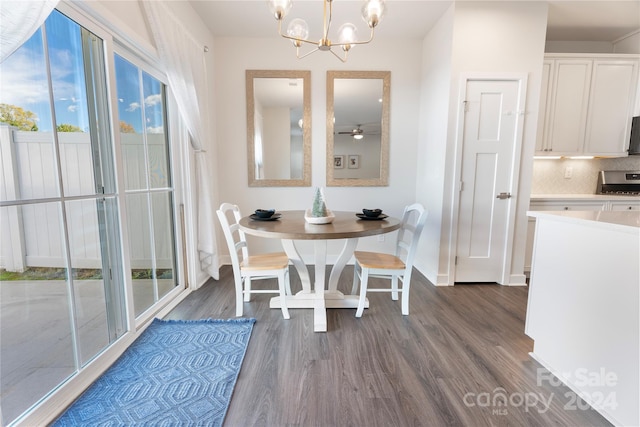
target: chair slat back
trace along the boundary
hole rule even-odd
[[[408,270],[412,268],[413,264],[413,260],[417,251],[418,242],[426,221],[428,213],[421,204],[415,203],[404,208],[401,225],[397,238],[397,243],[395,255],[404,261]]]
[[[223,203],[216,212],[220,221],[222,227],[234,270],[239,269],[241,261],[249,257],[245,233],[239,227],[239,221],[242,217],[238,206],[230,203]],[[231,223],[229,217],[233,218]],[[232,215],[228,215],[231,211]]]

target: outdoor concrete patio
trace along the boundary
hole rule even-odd
[[[2,425],[6,425],[25,411],[75,372],[68,293],[66,280],[35,280],[31,281],[0,281],[0,399],[2,403]],[[109,343],[103,284],[103,280],[74,280],[74,291],[81,365],[85,364],[103,350]],[[146,279],[133,281],[134,299],[137,312],[154,304],[152,280]],[[160,280],[158,293],[163,296],[173,288],[173,280]]]

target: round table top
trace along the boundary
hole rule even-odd
[[[367,220],[359,219],[354,212],[334,211],[335,218],[331,224],[308,224],[304,217],[305,211],[301,210],[294,211],[278,211],[281,215],[279,219],[267,221],[253,220],[249,216],[241,218],[239,226],[245,233],[261,237],[297,240],[316,240],[354,238],[369,236],[390,232],[400,228],[400,220],[390,217],[380,220]]]

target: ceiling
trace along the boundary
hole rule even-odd
[[[558,41],[600,41],[611,42],[640,28],[640,0],[603,0],[599,1],[551,0],[549,6],[547,40]],[[227,37],[275,37],[277,29],[276,20],[271,17],[265,0],[189,0],[191,4],[202,18],[214,36]],[[387,14],[376,31],[376,38],[423,38],[447,9],[455,1],[421,0],[387,0]],[[368,29],[360,17],[361,1],[345,0],[335,0],[333,7],[333,32],[344,22],[351,22],[358,26],[360,39],[368,38]],[[322,22],[322,1],[294,0],[292,9],[285,22],[294,17],[304,18],[309,23],[312,39],[320,39],[319,28]]]

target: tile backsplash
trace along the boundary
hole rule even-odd
[[[594,194],[596,189],[598,171],[603,170],[640,170],[640,155],[621,158],[601,159],[535,159],[533,167],[532,194]],[[564,178],[568,168],[572,178]]]

